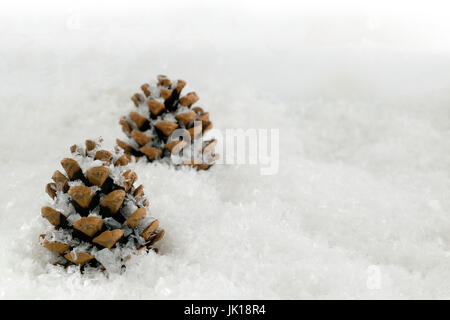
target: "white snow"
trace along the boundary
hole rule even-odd
[[[273,6],[266,2],[180,2],[166,1],[150,6],[135,1],[123,8],[105,3],[93,8],[88,1],[68,4],[43,2],[39,7],[31,2],[4,5],[0,14],[0,162],[0,216],[0,298],[144,298],[153,299],[182,298],[450,298],[450,52],[449,23],[441,1],[433,7],[425,1],[391,3],[383,0],[366,7],[351,1],[338,7],[325,0],[314,6],[282,1]],[[136,164],[134,168],[150,201],[150,213],[167,232],[159,245],[160,253],[132,257],[124,275],[81,274],[73,268],[66,270],[48,264],[50,252],[38,245],[38,237],[47,227],[39,212],[49,196],[43,190],[72,144],[102,135],[105,147],[112,147],[116,138],[124,138],[118,120],[129,110],[131,94],[160,74],[185,80],[200,96],[199,105],[209,112],[215,128],[280,128],[280,171],[277,175],[262,176],[258,165],[216,165],[210,171],[174,170],[164,164]]]

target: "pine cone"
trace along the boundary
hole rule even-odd
[[[184,165],[195,167],[199,170],[208,170],[219,157],[213,152],[217,141],[213,139],[203,142],[203,135],[212,128],[212,123],[209,118],[209,112],[204,112],[201,107],[193,106],[199,99],[195,92],[190,92],[183,96],[179,96],[186,83],[182,80],[172,81],[165,76],[159,74],[157,83],[153,85],[147,83],[141,86],[143,93],[136,93],[131,98],[136,108],[119,121],[123,131],[128,136],[128,141],[117,140],[117,145],[127,153],[137,158],[144,157],[150,162],[162,158],[170,158],[175,166]],[[177,138],[172,135],[176,129],[184,129],[184,138]]]
[[[101,149],[100,141],[87,140],[85,148],[75,145],[70,148],[73,157],[64,159],[60,162],[66,174],[56,170],[52,177],[54,182],[47,184],[46,191],[53,200],[50,206],[42,207],[42,216],[54,227],[40,237],[40,243],[49,250],[57,254],[56,263],[66,266],[72,264],[104,268],[108,270],[121,268],[132,253],[142,250],[152,249],[153,244],[160,240],[164,234],[164,230],[159,228],[159,222],[147,215],[148,202],[144,194],[142,185],[136,188],[132,185],[137,179],[137,175],[127,167],[130,157],[122,152],[111,152]]]

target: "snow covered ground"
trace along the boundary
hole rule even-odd
[[[158,299],[181,298],[266,298],[270,299],[367,298],[450,298],[450,26],[442,2],[399,2],[392,8],[386,0],[371,6],[346,0],[339,8],[324,0],[310,4],[277,0],[273,3],[243,1],[214,3],[207,1],[146,3],[128,0],[128,7],[111,7],[108,1],[94,7],[82,2],[40,2],[40,6],[18,1],[3,5],[0,14],[0,179],[0,298],[137,298]],[[135,169],[150,198],[152,213],[166,230],[166,238],[160,243],[161,254],[133,258],[124,275],[81,274],[48,265],[48,252],[36,243],[46,223],[40,216],[40,208],[49,200],[43,189],[71,145],[101,135],[110,148],[117,137],[123,137],[117,120],[131,107],[130,97],[140,85],[161,73],[185,80],[200,95],[200,102],[210,113],[216,128],[280,128],[280,169],[277,175],[262,176],[257,165],[218,165],[206,172],[176,171],[164,165],[136,164]]]

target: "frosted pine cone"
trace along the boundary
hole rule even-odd
[[[53,200],[50,206],[46,206],[41,209],[42,216],[47,219],[52,226],[45,234],[41,235],[40,241],[43,246],[57,254],[56,263],[67,265],[72,264],[104,268],[108,270],[120,269],[130,255],[138,250],[149,249],[164,236],[164,230],[159,228],[159,221],[148,216],[148,202],[143,192],[143,185],[135,188],[133,184],[137,179],[137,175],[128,168],[129,156],[123,153],[111,152],[101,149],[99,141],[86,140],[86,148],[75,145],[71,147],[72,156],[61,161],[65,174],[57,170],[52,177],[54,182],[47,184],[46,191]]]
[[[144,94],[136,93],[131,98],[136,108],[120,120],[123,132],[128,136],[128,142],[117,139],[117,143],[126,153],[138,158],[143,157],[150,161],[163,158],[171,159],[172,164],[179,165],[187,165],[195,167],[199,170],[209,169],[218,157],[214,151],[217,140],[203,141],[203,135],[212,128],[212,123],[209,118],[209,113],[204,111],[201,107],[193,106],[199,99],[195,92],[190,92],[181,97],[181,92],[187,83],[182,80],[172,81],[165,76],[159,74],[157,83],[152,85],[146,83],[140,87]]]

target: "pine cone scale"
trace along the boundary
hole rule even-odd
[[[64,255],[65,258],[71,262],[81,266],[94,259],[96,257],[94,256],[83,252],[79,252],[75,254],[71,252]]]
[[[100,166],[98,167],[94,167],[87,170],[86,176],[88,180],[91,185],[95,185],[99,187],[101,187],[109,176],[110,172],[110,170],[104,166]]]
[[[124,190],[116,190],[111,192],[107,195],[103,199],[100,204],[101,207],[104,208],[109,211],[109,214],[112,215],[116,213],[122,205],[124,199],[126,194]]]
[[[155,220],[145,229],[141,235],[145,240],[149,240],[152,234],[158,229],[159,225],[159,221],[157,220]]]
[[[77,162],[76,161],[72,159],[66,158],[61,161],[61,163],[68,176],[71,181],[75,180],[81,177],[82,174],[81,169]]]
[[[73,227],[78,230],[90,237],[92,237],[96,234],[102,229],[104,221],[102,218],[92,216],[90,217],[83,217],[79,220],[78,220],[73,223]]]
[[[49,250],[55,252],[59,254],[62,254],[70,249],[70,246],[71,245],[58,242],[56,242],[44,241],[43,246]]]
[[[61,223],[62,217],[63,217],[61,213],[58,211],[50,207],[46,206],[41,209],[41,213],[43,217],[47,219],[50,223],[56,227],[58,227]]]
[[[143,208],[139,208],[127,219],[125,223],[130,227],[132,228],[136,228],[139,224],[139,223],[146,215],[146,210]]]
[[[111,231],[109,230],[105,231],[98,236],[93,239],[93,242],[102,246],[109,249],[110,248],[114,245],[115,245],[118,240],[123,236],[124,232],[125,231],[120,229],[116,229]]]
[[[85,209],[89,208],[89,206],[95,194],[91,189],[90,187],[84,186],[74,186],[69,189],[68,193],[71,197],[73,201],[77,203],[81,208]]]

